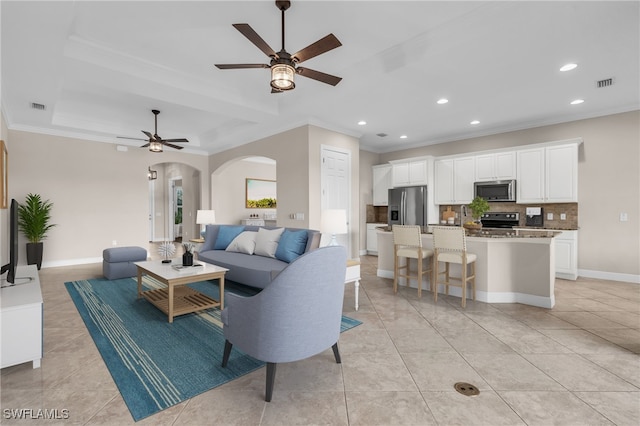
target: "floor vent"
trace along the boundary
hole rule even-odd
[[[454,385],[455,390],[460,393],[466,396],[475,396],[479,395],[480,392],[478,388],[471,384],[463,382],[459,382]]]
[[[33,102],[31,103],[31,107],[32,109],[41,110],[45,110],[46,108],[44,104],[43,104]]]
[[[613,78],[610,78],[606,79],[600,80],[596,82],[597,86],[597,88],[601,88],[611,86],[613,83]]]

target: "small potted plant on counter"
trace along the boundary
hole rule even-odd
[[[473,222],[466,222],[463,226],[468,229],[473,230],[477,230],[482,228],[482,224],[480,219],[484,213],[490,210],[490,206],[487,200],[481,197],[477,196],[473,200],[468,206],[472,213],[472,216],[474,220]]]

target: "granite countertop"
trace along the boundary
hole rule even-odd
[[[467,236],[470,237],[493,238],[551,238],[561,234],[560,230],[554,230],[543,228],[528,229],[524,228],[511,229],[497,228],[484,228],[480,230],[467,230]],[[391,232],[391,228],[388,226],[382,226],[376,229],[386,232]],[[424,234],[432,234],[428,231],[428,227],[423,227],[422,232]]]

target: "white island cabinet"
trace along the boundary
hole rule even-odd
[[[467,251],[476,254],[476,301],[489,303],[519,303],[551,309],[555,303],[554,291],[555,277],[555,237],[532,237],[523,235],[522,237],[501,238],[479,237],[467,237]],[[393,279],[394,270],[393,233],[378,230],[378,263],[377,276]],[[433,238],[431,234],[422,234],[422,244],[424,248],[433,249]],[[460,276],[461,272],[459,265],[451,265],[451,277]],[[450,295],[461,297],[461,288],[450,288]],[[425,277],[422,289],[430,291],[430,283]],[[416,287],[415,279],[409,286]],[[442,285],[438,292],[444,292]],[[415,270],[415,264],[411,267]],[[406,284],[402,280],[401,285]],[[467,292],[468,297],[472,296]]]
[[[37,268],[35,265],[19,266],[16,271],[16,285],[0,288],[0,369],[27,362],[33,362],[33,368],[39,368],[43,352],[43,302]]]

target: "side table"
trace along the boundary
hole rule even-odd
[[[355,302],[355,310],[357,311],[359,307],[359,282],[361,278],[360,275],[360,262],[357,260],[347,260],[346,276],[345,280],[345,284],[352,282],[354,282]]]

